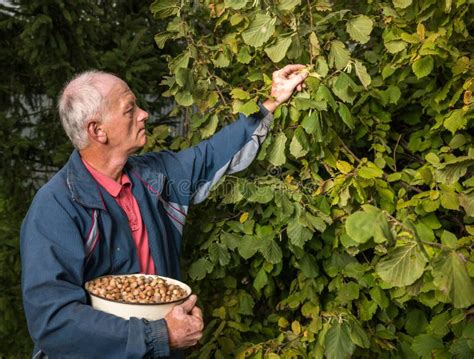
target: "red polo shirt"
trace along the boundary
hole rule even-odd
[[[96,181],[111,195],[126,214],[129,224],[133,240],[135,244],[139,258],[140,268],[140,272],[146,274],[155,274],[155,266],[149,250],[148,237],[146,229],[142,219],[138,204],[132,193],[132,184],[128,176],[124,173],[121,174],[120,183],[105,175],[93,168],[83,159],[82,160],[85,166]]]

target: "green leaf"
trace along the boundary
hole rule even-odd
[[[340,70],[344,69],[347,65],[349,61],[350,57],[350,53],[342,42],[338,40],[331,41],[329,57],[329,66],[335,68],[336,70]]]
[[[374,216],[370,213],[359,211],[352,214],[348,217],[346,221],[345,226],[347,233],[352,239],[358,243],[364,243],[373,237],[374,231]]]
[[[166,31],[155,35],[154,38],[155,41],[157,45],[160,49],[163,49],[165,45],[167,40],[174,37],[174,35],[172,32],[168,32]]]
[[[275,240],[271,239],[262,239],[263,243],[261,247],[260,246],[260,251],[264,257],[266,261],[267,261],[273,264],[280,263],[282,259],[282,252],[279,246]]]
[[[258,271],[258,272],[253,283],[254,288],[258,291],[260,291],[268,282],[268,277],[266,272],[263,267]]]
[[[355,59],[354,64],[355,62],[355,67],[356,73],[360,81],[366,90],[371,83],[371,78],[367,71],[366,67],[359,61]]]
[[[301,127],[305,130],[307,134],[312,134],[316,128],[316,123],[318,115],[317,111],[313,111],[306,115],[301,123]]]
[[[179,105],[187,107],[187,106],[191,106],[194,102],[192,94],[188,91],[181,91],[177,93],[176,92],[175,99],[176,101]]]
[[[344,103],[340,102],[338,108],[338,113],[340,117],[341,117],[343,121],[351,130],[355,128],[355,125],[353,121],[351,113],[347,106]]]
[[[248,259],[253,256],[257,252],[259,248],[258,244],[259,244],[257,239],[256,238],[251,236],[246,235],[240,240],[238,248],[239,253],[244,259]]]
[[[313,235],[311,231],[307,228],[302,225],[299,221],[293,221],[288,225],[287,229],[287,233],[291,243],[297,247],[303,248],[304,244],[309,240],[311,239]]]
[[[416,61],[412,64],[412,69],[414,73],[418,79],[422,78],[428,75],[432,72],[434,65],[434,61],[432,57],[430,56],[426,56]]]
[[[317,261],[314,256],[308,253],[307,253],[298,261],[297,265],[303,274],[306,278],[316,278],[319,274],[319,269],[317,265]]]
[[[445,119],[443,123],[444,127],[450,131],[453,134],[459,130],[465,128],[467,124],[467,119],[465,116],[466,112],[461,109],[457,109],[452,111],[451,111],[447,117]]]
[[[239,10],[243,8],[247,5],[248,0],[225,0],[224,3],[226,7],[227,8],[231,8],[235,10]]]
[[[223,232],[222,232],[220,237],[225,246],[231,250],[233,250],[239,246],[241,238],[237,235],[233,233]]]
[[[416,336],[425,332],[426,328],[428,324],[425,314],[422,310],[416,309],[412,309],[407,313],[406,318],[405,328],[408,334],[412,336]]]
[[[337,77],[332,86],[333,91],[336,96],[340,98],[344,102],[352,104],[356,97],[356,94],[353,89],[353,85],[355,85],[351,78],[345,73],[340,73]]]
[[[368,162],[366,166],[361,166],[357,171],[357,175],[363,178],[370,179],[383,177],[383,171],[374,164],[370,162]]]
[[[402,51],[407,47],[407,43],[401,40],[393,40],[395,41],[390,41],[384,42],[384,44],[389,53],[390,53],[394,54]]]
[[[242,46],[240,49],[238,54],[237,55],[237,59],[240,63],[247,64],[251,61],[251,57],[249,48],[246,46]]]
[[[328,359],[345,359],[351,357],[355,349],[350,336],[350,329],[349,325],[345,322],[341,323],[337,323],[333,324],[326,334],[325,339],[325,354]]]
[[[254,113],[256,113],[260,110],[258,105],[255,100],[250,100],[246,102],[237,107],[237,111],[247,116],[249,116]]]
[[[286,55],[287,51],[291,44],[291,37],[280,37],[275,44],[265,48],[265,52],[272,61],[276,63],[280,62]]]
[[[350,328],[351,326],[350,336],[353,343],[360,347],[365,348],[370,348],[370,342],[369,338],[359,322],[355,320],[351,320],[353,321],[350,321]]]
[[[280,0],[279,3],[278,8],[283,11],[292,11],[296,6],[300,5],[301,1],[302,0]]]
[[[253,315],[253,309],[255,304],[254,300],[251,295],[247,293],[244,291],[239,291],[238,296],[239,305],[239,309],[238,313],[240,314],[247,315]]]
[[[275,166],[279,166],[283,165],[286,161],[285,150],[285,146],[287,138],[283,132],[279,132],[272,143],[268,153],[267,158],[270,163]]]
[[[266,14],[257,14],[255,18],[251,23],[248,29],[243,32],[242,35],[244,42],[249,45],[255,47],[261,47],[272,35],[275,29],[276,18],[273,18]]]
[[[226,266],[230,261],[230,255],[227,249],[223,244],[218,243],[214,243],[209,247],[209,251],[210,257],[211,259],[214,263],[218,261],[221,266]]]
[[[444,295],[446,299],[453,303],[455,308],[464,308],[468,307],[474,303],[474,287],[471,279],[466,270],[465,259],[461,259],[461,255],[453,251],[441,254],[433,264],[433,281],[436,286]]]
[[[192,263],[189,269],[188,273],[190,277],[194,280],[202,280],[206,275],[206,274],[211,272],[213,268],[212,264],[208,259],[204,258],[199,258],[198,260]]]
[[[309,145],[308,140],[304,131],[302,127],[298,127],[295,131],[292,140],[290,144],[290,152],[295,158],[299,158],[307,154],[309,150]]]
[[[250,98],[250,94],[246,91],[239,88],[234,88],[231,92],[231,94],[232,98],[241,100],[245,100]]]
[[[412,348],[421,358],[425,359],[430,359],[434,357],[432,353],[434,349],[440,349],[444,347],[442,341],[427,334],[422,334],[415,337],[413,341]]]
[[[445,191],[441,191],[440,197],[440,201],[442,206],[447,209],[454,210],[459,210],[459,202],[457,193],[453,192]]]
[[[474,157],[468,156],[463,156],[453,159],[441,164],[435,172],[435,176],[438,182],[448,185],[452,185],[459,181],[459,179],[467,173],[468,168],[474,164]]]
[[[367,43],[370,39],[370,34],[373,28],[373,23],[372,19],[367,16],[363,15],[358,15],[347,22],[346,26],[346,30],[352,39],[362,44]]]
[[[185,52],[172,59],[168,64],[168,66],[171,72],[175,74],[177,73],[178,69],[183,68],[187,68],[189,63],[190,57],[190,55],[188,51]]]
[[[376,271],[383,281],[394,287],[400,287],[412,284],[423,275],[425,268],[426,260],[421,251],[416,243],[410,243],[396,248],[387,255],[382,258],[376,266]]]
[[[200,128],[201,137],[204,139],[209,137],[213,135],[215,132],[217,128],[218,124],[218,116],[215,114],[213,114],[210,119],[208,123],[204,127]]]
[[[179,10],[179,4],[177,1],[173,0],[155,0],[150,6],[150,10],[157,19],[164,19],[166,18],[177,14]]]
[[[392,0],[393,3],[396,8],[404,9],[411,5],[413,0]]]

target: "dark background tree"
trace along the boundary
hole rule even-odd
[[[150,124],[160,119],[161,108],[166,104],[161,98],[158,84],[165,65],[153,39],[155,33],[161,31],[160,24],[152,19],[148,2],[137,0],[118,1],[62,0],[27,0],[0,4],[0,72],[2,76],[0,87],[0,237],[0,357],[26,357],[30,355],[31,345],[23,312],[20,287],[19,228],[35,191],[65,163],[72,149],[60,125],[56,109],[56,99],[64,83],[75,73],[90,69],[100,69],[115,73],[126,80],[135,92],[142,105],[153,114],[150,119]]]

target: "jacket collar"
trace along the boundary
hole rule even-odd
[[[66,166],[67,168],[67,184],[72,196],[73,200],[87,207],[106,210],[106,208],[98,184],[87,170],[82,161],[78,151],[74,150]]]

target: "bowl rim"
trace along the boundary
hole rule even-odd
[[[193,293],[191,287],[185,283],[178,280],[174,278],[158,275],[137,273],[132,273],[130,274],[108,274],[97,277],[88,281],[84,283],[84,288],[89,295],[100,299],[114,303],[120,304],[133,305],[153,306],[160,305],[166,305],[176,303],[187,300]],[[104,277],[130,277],[132,276],[157,277],[165,280],[170,279],[176,281],[185,285],[189,288],[189,294],[186,296],[176,300],[167,302],[151,303],[134,303],[109,299],[92,293],[86,288],[87,283],[91,282]]]

